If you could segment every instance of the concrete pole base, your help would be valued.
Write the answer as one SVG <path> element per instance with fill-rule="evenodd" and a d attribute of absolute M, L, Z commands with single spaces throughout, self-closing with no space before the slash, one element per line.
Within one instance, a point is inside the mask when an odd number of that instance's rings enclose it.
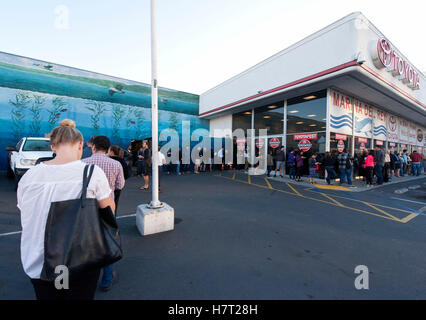
<path fill-rule="evenodd" d="M 155 209 L 151 209 L 148 204 L 142 204 L 137 207 L 136 218 L 136 224 L 139 231 L 142 236 L 144 236 L 167 231 L 170 231 L 174 229 L 174 209 L 165 203 L 163 203 L 163 207 Z"/>

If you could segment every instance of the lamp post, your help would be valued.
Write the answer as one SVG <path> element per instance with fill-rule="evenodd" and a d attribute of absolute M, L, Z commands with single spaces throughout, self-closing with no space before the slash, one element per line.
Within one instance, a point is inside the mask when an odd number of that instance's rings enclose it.
<path fill-rule="evenodd" d="M 156 0 L 151 0 L 151 50 L 152 72 L 152 90 L 151 94 L 152 102 L 152 157 L 152 201 L 148 204 L 138 205 L 136 213 L 136 225 L 141 235 L 144 236 L 167 231 L 170 231 L 174 229 L 174 209 L 167 204 L 159 201 L 159 191 L 158 142 L 158 92 L 157 69 L 156 27 Z"/>
<path fill-rule="evenodd" d="M 153 155 L 152 164 L 152 200 L 149 207 L 153 209 L 162 207 L 162 204 L 159 200 L 159 193 L 158 170 L 158 92 L 157 69 L 157 45 L 156 36 L 157 38 L 156 29 L 156 0 L 151 0 L 151 58 L 152 80 L 151 85 L 152 113 L 152 157 Z"/>

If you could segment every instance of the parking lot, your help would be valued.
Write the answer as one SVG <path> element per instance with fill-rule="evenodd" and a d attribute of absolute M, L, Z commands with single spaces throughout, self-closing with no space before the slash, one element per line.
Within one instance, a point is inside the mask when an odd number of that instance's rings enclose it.
<path fill-rule="evenodd" d="M 426 178 L 361 192 L 353 192 L 335 187 L 309 186 L 256 176 L 249 176 L 243 172 L 228 171 L 182 176 L 164 176 L 160 198 L 175 208 L 175 230 L 142 238 L 137 231 L 134 214 L 137 205 L 150 202 L 151 192 L 138 190 L 142 179 L 134 177 L 130 178 L 120 200 L 118 221 L 121 229 L 124 257 L 116 266 L 119 274 L 119 280 L 110 292 L 97 292 L 96 299 L 386 299 L 426 299 L 426 289 L 422 282 L 426 275 L 426 265 L 424 233 L 426 229 L 425 211 L 426 201 Z M 0 186 L 0 299 L 34 299 L 33 289 L 22 269 L 20 261 L 20 223 L 13 183 L 1 176 Z M 368 266 L 370 274 L 370 290 L 357 290 L 354 286 L 355 275 L 354 270 L 357 265 Z M 415 184 L 421 186 L 400 195 L 393 192 L 398 189 Z"/>

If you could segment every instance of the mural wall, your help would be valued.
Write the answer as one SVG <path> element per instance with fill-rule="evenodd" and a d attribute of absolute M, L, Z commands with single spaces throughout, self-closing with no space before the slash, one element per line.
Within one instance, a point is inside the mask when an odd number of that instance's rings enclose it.
<path fill-rule="evenodd" d="M 112 77 L 8 54 L 0 52 L 0 171 L 6 168 L 7 153 L 4 147 L 14 145 L 24 136 L 40 137 L 51 131 L 64 118 L 73 119 L 86 139 L 93 135 L 107 135 L 113 143 L 126 148 L 132 140 L 140 140 L 151 137 L 151 108 L 150 85 Z M 159 88 L 159 131 L 170 128 L 182 133 L 181 121 L 190 121 L 191 131 L 200 128 L 209 129 L 208 121 L 198 119 L 198 95 L 167 89 Z"/>

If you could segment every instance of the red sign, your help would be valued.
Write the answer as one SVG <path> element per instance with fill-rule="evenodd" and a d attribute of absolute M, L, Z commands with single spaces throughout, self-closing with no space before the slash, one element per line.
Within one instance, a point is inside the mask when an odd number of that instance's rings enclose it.
<path fill-rule="evenodd" d="M 261 148 L 264 146 L 264 140 L 262 139 L 257 139 L 256 142 L 256 147 L 260 149 Z"/>
<path fill-rule="evenodd" d="M 392 147 L 395 147 L 396 145 L 396 144 L 391 142 L 388 144 Z"/>
<path fill-rule="evenodd" d="M 307 139 L 314 140 L 318 139 L 318 134 L 316 133 L 311 133 L 307 134 L 297 134 L 293 136 L 293 139 L 294 141 Z"/>
<path fill-rule="evenodd" d="M 397 77 L 411 88 L 414 90 L 420 89 L 420 78 L 419 74 L 410 63 L 401 56 L 384 37 L 378 40 L 377 47 L 377 52 L 373 52 L 373 62 L 377 68 L 382 68 L 384 67 L 388 69 L 394 77 Z"/>
<path fill-rule="evenodd" d="M 346 141 L 347 140 L 347 136 L 346 135 L 338 134 L 336 132 L 335 137 L 335 139 L 338 140 L 342 140 Z"/>
<path fill-rule="evenodd" d="M 383 145 L 383 141 L 379 140 L 376 140 L 375 143 L 376 145 L 381 146 Z"/>
<path fill-rule="evenodd" d="M 358 142 L 361 143 L 368 143 L 368 139 L 366 138 L 364 138 L 358 137 Z"/>
<path fill-rule="evenodd" d="M 247 141 L 247 139 L 245 138 L 241 139 L 236 139 L 236 143 L 239 144 L 245 144 Z"/>
<path fill-rule="evenodd" d="M 270 147 L 275 149 L 275 148 L 279 147 L 281 143 L 280 142 L 279 138 L 278 138 L 274 137 L 276 138 L 271 138 L 269 141 L 269 143 Z"/>
<path fill-rule="evenodd" d="M 337 146 L 338 151 L 341 152 L 342 152 L 345 147 L 344 141 L 343 140 L 339 140 Z"/>
<path fill-rule="evenodd" d="M 298 147 L 301 151 L 305 152 L 310 150 L 312 146 L 311 142 L 309 140 L 305 139 L 304 139 L 299 142 Z"/>
<path fill-rule="evenodd" d="M 361 143 L 360 145 L 360 149 L 363 150 L 365 149 L 365 143 Z"/>

